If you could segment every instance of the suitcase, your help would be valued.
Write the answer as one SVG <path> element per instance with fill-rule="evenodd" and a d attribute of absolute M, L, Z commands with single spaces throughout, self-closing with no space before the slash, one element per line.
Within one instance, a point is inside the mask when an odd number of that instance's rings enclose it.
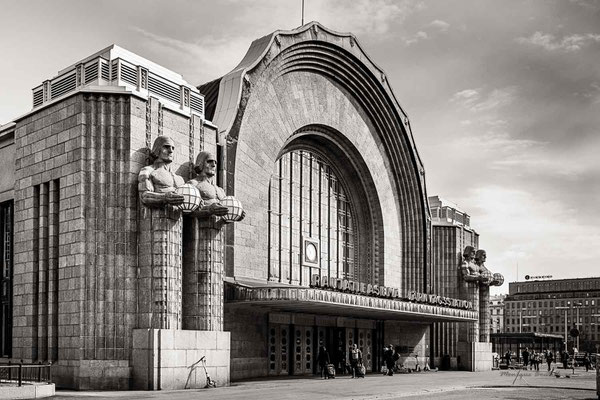
<path fill-rule="evenodd" d="M 356 376 L 364 378 L 364 377 L 366 373 L 366 369 L 364 365 L 363 364 L 359 364 L 357 368 L 357 372 Z"/>
<path fill-rule="evenodd" d="M 326 367 L 326 371 L 328 379 L 329 378 L 335 378 L 336 373 L 335 368 L 336 367 L 332 364 L 328 364 Z"/>

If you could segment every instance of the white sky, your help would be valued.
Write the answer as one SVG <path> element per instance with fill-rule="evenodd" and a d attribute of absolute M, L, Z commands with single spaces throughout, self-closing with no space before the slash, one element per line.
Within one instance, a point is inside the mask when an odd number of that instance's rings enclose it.
<path fill-rule="evenodd" d="M 428 195 L 439 195 L 456 203 L 472 216 L 472 225 L 480 234 L 480 247 L 488 251 L 487 267 L 513 281 L 526 275 L 552 275 L 556 278 L 599 276 L 598 265 L 600 258 L 600 161 L 600 1 L 556 0 L 552 1 L 442 0 L 437 1 L 305 0 L 305 22 L 316 20 L 334 30 L 354 33 L 373 61 L 384 69 L 400 103 L 409 114 L 418 149 L 426 167 Z M 196 85 L 224 75 L 240 61 L 252 40 L 278 29 L 293 29 L 301 24 L 301 0 L 150 1 L 86 1 L 76 0 L 54 1 L 0 0 L 0 125 L 32 109 L 31 89 L 63 68 L 113 43 L 184 75 L 185 80 Z M 509 290 L 507 283 L 495 293 Z"/>

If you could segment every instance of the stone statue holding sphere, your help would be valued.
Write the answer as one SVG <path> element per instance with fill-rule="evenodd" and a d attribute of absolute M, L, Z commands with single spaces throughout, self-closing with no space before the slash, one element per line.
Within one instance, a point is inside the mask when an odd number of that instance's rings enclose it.
<path fill-rule="evenodd" d="M 183 178 L 172 171 L 171 165 L 173 161 L 175 146 L 174 140 L 166 136 L 159 136 L 155 141 L 150 154 L 152 164 L 143 168 L 138 175 L 138 190 L 140 194 L 140 201 L 147 207 L 161 207 L 166 205 L 177 206 L 183 203 L 184 199 L 182 195 L 176 193 L 177 188 L 185 183 Z"/>
<path fill-rule="evenodd" d="M 232 196 L 226 196 L 224 190 L 216 184 L 215 180 L 217 171 L 217 159 L 211 152 L 203 151 L 198 154 L 194 168 L 197 175 L 187 183 L 198 190 L 202 198 L 202 206 L 189 214 L 184 225 L 183 294 L 183 329 L 198 330 L 208 330 L 223 331 L 223 306 L 224 244 L 223 226 L 227 223 L 240 221 L 244 218 L 245 214 L 240 202 Z"/>
<path fill-rule="evenodd" d="M 188 184 L 195 186 L 199 191 L 203 201 L 203 206 L 197 209 L 192 215 L 200 218 L 209 216 L 222 217 L 222 222 L 233 222 L 240 221 L 244 218 L 245 214 L 241 205 L 236 199 L 231 196 L 226 196 L 224 190 L 220 187 L 216 185 L 215 180 L 217 169 L 217 159 L 211 152 L 203 151 L 198 154 L 194 168 L 197 175 L 194 179 L 190 180 Z"/>
<path fill-rule="evenodd" d="M 182 301 L 181 281 L 182 277 L 182 238 L 182 211 L 193 207 L 193 199 L 186 190 L 183 178 L 175 173 L 172 167 L 175 149 L 175 142 L 167 136 L 159 136 L 154 142 L 150 155 L 151 164 L 141 169 L 138 176 L 138 189 L 140 201 L 138 256 L 140 270 L 138 298 L 138 328 L 173 329 L 181 329 Z M 200 204 L 200 197 L 198 193 L 196 201 L 196 209 Z M 192 188 L 192 193 L 197 190 Z"/>
<path fill-rule="evenodd" d="M 462 297 L 473 303 L 474 309 L 479 315 L 479 321 L 474 323 L 469 323 L 464 326 L 467 330 L 466 336 L 468 341 L 489 342 L 489 330 L 490 312 L 489 308 L 490 294 L 489 286 L 501 286 L 505 280 L 501 273 L 491 273 L 485 265 L 487 254 L 485 250 L 481 249 L 475 250 L 474 246 L 466 246 L 463 252 L 463 260 L 459 266 L 461 279 L 462 282 L 461 287 Z"/>

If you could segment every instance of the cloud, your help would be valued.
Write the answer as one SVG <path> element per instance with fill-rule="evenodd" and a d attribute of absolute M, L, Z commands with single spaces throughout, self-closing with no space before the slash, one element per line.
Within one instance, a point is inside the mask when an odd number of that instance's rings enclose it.
<path fill-rule="evenodd" d="M 516 264 L 520 263 L 520 274 L 543 269 L 546 273 L 559 277 L 589 276 L 596 274 L 594 260 L 600 257 L 600 249 L 596 244 L 600 239 L 600 233 L 595 225 L 578 222 L 578 210 L 569 207 L 557 200 L 538 194 L 511 188 L 492 185 L 486 185 L 466 191 L 464 198 L 458 199 L 472 217 L 471 221 L 476 230 L 481 233 L 480 246 L 488 251 L 488 265 L 493 270 L 514 275 Z M 570 256 L 568 269 L 564 263 L 566 253 Z M 492 242 L 488 242 L 489 238 L 495 238 Z M 547 237 L 553 237 L 550 242 Z"/>
<path fill-rule="evenodd" d="M 437 20 L 432 21 L 429 25 L 430 26 L 437 29 L 442 32 L 446 32 L 450 26 L 450 24 L 444 21 L 435 19 Z"/>
<path fill-rule="evenodd" d="M 420 31 L 416 33 L 416 34 L 409 38 L 405 38 L 404 40 L 406 45 L 408 46 L 418 42 L 422 40 L 424 40 L 428 38 L 428 34 L 424 31 Z"/>
<path fill-rule="evenodd" d="M 323 2 L 311 2 L 307 4 L 305 21 L 316 20 L 331 28 L 345 32 L 350 31 L 357 35 L 379 35 L 387 33 L 393 25 L 401 24 L 413 13 L 424 8 L 424 3 L 418 1 L 406 0 L 399 1 L 389 0 L 357 0 L 350 2 L 343 0 L 334 0 Z"/>
<path fill-rule="evenodd" d="M 494 110 L 512 103 L 516 97 L 517 87 L 515 86 L 510 86 L 499 89 L 494 89 L 486 96 L 482 94 L 482 89 L 468 89 L 457 92 L 451 97 L 450 101 L 464 107 L 473 112 L 478 112 Z"/>
<path fill-rule="evenodd" d="M 565 36 L 561 39 L 557 39 L 553 34 L 547 34 L 537 31 L 529 37 L 520 37 L 516 39 L 517 43 L 526 44 L 542 47 L 548 51 L 553 51 L 560 50 L 568 52 L 572 52 L 580 50 L 584 47 L 592 43 L 596 43 L 600 42 L 600 34 L 589 33 L 585 34 L 576 34 Z"/>
<path fill-rule="evenodd" d="M 197 85 L 219 77 L 230 71 L 241 59 L 250 45 L 250 41 L 246 38 L 240 37 L 227 37 L 216 38 L 205 35 L 195 43 L 149 32 L 139 27 L 134 26 L 129 29 L 140 35 L 145 41 L 145 46 L 149 47 L 155 54 L 159 54 L 165 60 L 175 60 L 176 65 L 171 65 L 167 67 L 184 75 L 185 79 L 193 85 Z"/>

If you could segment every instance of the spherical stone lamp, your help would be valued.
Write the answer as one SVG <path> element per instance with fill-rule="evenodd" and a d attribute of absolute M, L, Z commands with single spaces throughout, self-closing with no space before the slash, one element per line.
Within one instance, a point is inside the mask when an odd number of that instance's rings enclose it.
<path fill-rule="evenodd" d="M 489 284 L 491 281 L 493 277 L 492 273 L 486 270 L 482 270 L 480 274 L 481 280 L 483 284 Z"/>
<path fill-rule="evenodd" d="M 502 274 L 498 273 L 494 273 L 493 275 L 493 279 L 491 285 L 496 286 L 501 286 L 504 282 L 504 278 Z"/>
<path fill-rule="evenodd" d="M 175 189 L 175 193 L 179 194 L 184 196 L 184 200 L 182 204 L 178 205 L 178 208 L 182 210 L 185 213 L 189 213 L 194 211 L 202 206 L 203 202 L 201 195 L 198 189 L 193 185 L 187 183 Z"/>
<path fill-rule="evenodd" d="M 234 222 L 239 221 L 243 219 L 244 213 L 243 208 L 241 202 L 232 196 L 225 196 L 220 202 L 221 205 L 228 207 L 228 212 L 222 218 L 227 222 Z"/>

